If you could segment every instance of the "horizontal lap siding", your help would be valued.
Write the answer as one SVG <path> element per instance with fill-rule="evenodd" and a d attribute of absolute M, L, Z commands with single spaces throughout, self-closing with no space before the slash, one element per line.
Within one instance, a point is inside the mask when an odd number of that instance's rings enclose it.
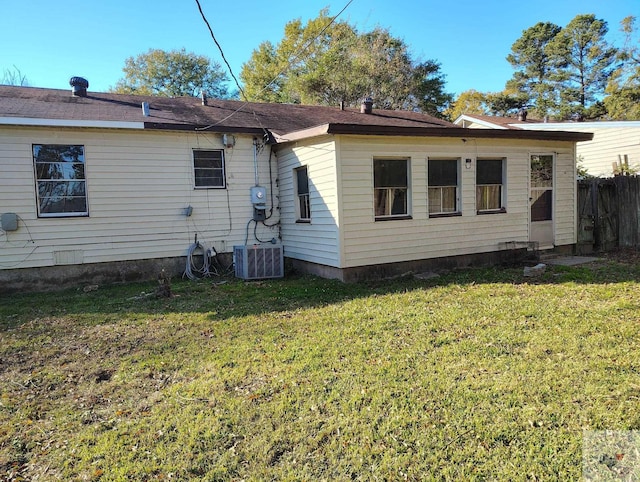
<path fill-rule="evenodd" d="M 557 157 L 562 165 L 556 170 L 561 179 L 558 184 L 575 183 L 567 178 L 572 170 L 572 143 L 557 143 L 539 142 L 482 140 L 398 138 L 343 136 L 340 141 L 340 173 L 343 193 L 341 214 L 344 243 L 342 267 L 349 267 L 496 251 L 506 242 L 515 241 L 526 242 L 529 238 L 529 203 L 528 199 L 529 157 L 530 152 L 563 152 Z M 409 158 L 411 168 L 410 220 L 374 221 L 372 159 L 385 156 Z M 461 158 L 462 216 L 429 219 L 427 201 L 427 160 L 429 158 L 450 157 Z M 476 215 L 475 192 L 476 158 L 506 158 L 507 213 Z M 557 214 L 557 227 L 563 242 L 574 234 L 573 186 L 558 189 L 557 197 L 564 207 Z M 472 159 L 471 169 L 466 169 L 464 165 L 467 158 Z"/>
<path fill-rule="evenodd" d="M 594 141 L 578 143 L 577 150 L 578 156 L 582 158 L 582 165 L 587 168 L 589 173 L 596 176 L 613 176 L 613 162 L 619 163 L 619 156 L 627 155 L 630 167 L 640 168 L 640 127 L 633 128 L 607 128 L 591 129 L 594 134 Z"/>
<path fill-rule="evenodd" d="M 280 190 L 282 233 L 285 255 L 291 258 L 337 267 L 340 265 L 339 252 L 338 209 L 338 190 L 335 164 L 336 154 L 336 144 L 330 137 L 316 139 L 312 142 L 301 142 L 280 148 L 278 152 L 278 175 Z M 306 165 L 309 179 L 309 192 L 311 215 L 311 223 L 296 223 L 297 214 L 296 207 L 297 202 L 293 175 L 294 169 Z"/>
<path fill-rule="evenodd" d="M 192 149 L 221 149 L 221 134 L 205 133 L 147 132 L 83 129 L 1 128 L 0 133 L 0 168 L 2 176 L 1 212 L 16 212 L 21 218 L 18 231 L 6 233 L 0 239 L 0 269 L 48 266 L 55 264 L 60 252 L 77 251 L 84 263 L 119 261 L 184 256 L 197 233 L 199 241 L 220 251 L 230 252 L 234 244 L 244 244 L 247 224 L 252 215 L 249 190 L 254 183 L 253 140 L 250 136 L 236 136 L 236 147 L 225 150 L 227 189 L 194 189 Z M 80 144 L 85 146 L 85 151 L 89 217 L 53 218 L 38 218 L 36 202 L 31 144 Z M 261 184 L 267 187 L 268 209 L 270 196 L 267 146 L 259 155 L 259 172 Z M 257 234 L 262 240 L 278 236 L 276 229 L 261 226 Z M 183 210 L 190 205 L 194 208 L 192 216 L 186 217 Z M 251 227 L 248 242 L 255 242 Z"/>

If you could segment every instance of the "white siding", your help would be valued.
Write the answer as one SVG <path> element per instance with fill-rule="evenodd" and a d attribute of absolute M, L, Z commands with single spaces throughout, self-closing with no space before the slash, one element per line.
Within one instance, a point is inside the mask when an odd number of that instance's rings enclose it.
<path fill-rule="evenodd" d="M 0 269 L 37 267 L 80 262 L 86 263 L 184 256 L 197 233 L 198 240 L 223 252 L 230 252 L 234 244 L 244 244 L 247 223 L 252 217 L 249 189 L 254 183 L 253 140 L 251 136 L 236 135 L 235 148 L 225 149 L 227 189 L 194 189 L 192 149 L 222 149 L 221 134 L 185 132 L 58 128 L 20 128 L 2 126 L 0 130 L 0 213 L 15 212 L 20 216 L 19 229 L 13 232 L 0 232 Z M 48 144 L 82 144 L 85 148 L 89 217 L 53 218 L 37 218 L 32 152 L 32 144 Z M 260 181 L 268 190 L 267 207 L 271 209 L 269 179 L 269 146 L 259 153 L 258 161 Z M 258 237 L 267 240 L 278 236 L 277 229 L 259 226 Z M 190 205 L 194 208 L 192 217 L 185 217 L 183 209 Z M 249 231 L 249 243 L 255 242 L 252 227 Z M 273 217 L 269 224 L 277 220 L 277 208 Z"/>
<path fill-rule="evenodd" d="M 287 257 L 340 268 L 341 264 L 339 245 L 340 240 L 338 208 L 339 200 L 339 190 L 336 169 L 336 153 L 338 146 L 333 138 L 326 136 L 322 138 L 300 142 L 285 146 L 278 150 L 278 173 L 280 197 L 283 245 Z M 306 165 L 308 170 L 311 223 L 296 223 L 296 196 L 294 182 L 294 169 Z"/>
<path fill-rule="evenodd" d="M 341 212 L 342 248 L 342 267 L 349 267 L 496 251 L 502 243 L 513 241 L 529 241 L 529 156 L 531 152 L 556 153 L 556 207 L 555 218 L 556 244 L 570 244 L 575 242 L 575 180 L 573 160 L 573 144 L 569 142 L 518 141 L 514 140 L 401 138 L 343 136 L 340 140 L 339 178 L 342 186 Z M 412 220 L 374 221 L 372 159 L 386 156 L 410 158 L 410 212 Z M 429 157 L 450 157 L 461 158 L 461 187 L 462 217 L 429 218 L 427 203 L 427 161 Z M 475 172 L 476 158 L 506 157 L 507 213 L 477 215 L 475 207 Z M 466 158 L 472 159 L 471 169 L 464 168 Z"/>
<path fill-rule="evenodd" d="M 556 130 L 582 132 L 590 132 L 594 134 L 593 140 L 577 143 L 576 154 L 580 164 L 591 175 L 599 177 L 611 177 L 613 173 L 613 163 L 627 155 L 630 167 L 640 170 L 640 122 L 633 121 L 619 122 L 558 123 L 534 124 L 523 126 L 517 125 L 525 129 L 546 130 Z"/>

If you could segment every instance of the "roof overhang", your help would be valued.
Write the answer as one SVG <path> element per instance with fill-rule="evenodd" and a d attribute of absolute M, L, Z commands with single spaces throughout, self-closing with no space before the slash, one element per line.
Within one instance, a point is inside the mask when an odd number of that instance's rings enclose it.
<path fill-rule="evenodd" d="M 593 139 L 593 134 L 588 132 L 497 129 L 473 129 L 458 127 L 411 127 L 329 123 L 302 130 L 275 136 L 276 142 L 280 144 L 330 134 L 363 135 L 390 136 L 425 137 L 480 139 L 515 139 L 555 141 L 567 141 L 572 142 L 587 141 Z"/>

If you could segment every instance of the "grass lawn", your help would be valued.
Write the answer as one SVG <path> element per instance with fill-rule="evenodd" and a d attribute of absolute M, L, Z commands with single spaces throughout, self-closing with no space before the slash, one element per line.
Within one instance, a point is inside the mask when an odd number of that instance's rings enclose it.
<path fill-rule="evenodd" d="M 173 298 L 157 299 L 142 292 L 154 292 L 154 284 L 134 284 L 64 292 L 0 297 L 0 480 L 516 480 L 576 480 L 581 477 L 583 430 L 640 430 L 640 264 L 609 260 L 574 268 L 549 267 L 542 278 L 523 278 L 521 267 L 455 271 L 428 281 L 405 279 L 348 285 L 310 277 L 247 283 L 235 280 L 173 281 Z"/>

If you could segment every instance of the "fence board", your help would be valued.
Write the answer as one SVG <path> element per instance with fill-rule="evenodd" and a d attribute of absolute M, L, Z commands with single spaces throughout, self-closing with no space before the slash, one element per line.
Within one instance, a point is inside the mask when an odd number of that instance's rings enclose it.
<path fill-rule="evenodd" d="M 578 241 L 577 252 L 582 253 L 588 253 L 594 251 L 605 251 L 618 247 L 640 247 L 640 176 L 616 176 L 615 178 L 584 180 L 578 181 Z"/>

